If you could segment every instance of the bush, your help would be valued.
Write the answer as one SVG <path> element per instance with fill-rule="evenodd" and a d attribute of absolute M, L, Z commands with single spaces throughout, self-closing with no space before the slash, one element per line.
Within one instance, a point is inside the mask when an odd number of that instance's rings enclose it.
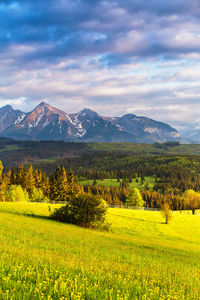
<path fill-rule="evenodd" d="M 42 190 L 40 188 L 36 188 L 34 187 L 30 196 L 30 201 L 33 202 L 49 202 L 49 199 L 44 195 Z"/>
<path fill-rule="evenodd" d="M 5 191 L 6 199 L 6 201 L 15 202 L 27 202 L 29 201 L 29 197 L 28 192 L 19 185 L 11 185 L 7 191 Z"/>
<path fill-rule="evenodd" d="M 70 199 L 66 205 L 61 207 L 62 208 L 57 209 L 51 214 L 51 218 L 64 222 L 78 225 L 83 227 L 92 228 L 107 228 L 108 224 L 105 223 L 106 214 L 108 208 L 106 202 L 102 199 L 96 196 L 84 193 Z"/>

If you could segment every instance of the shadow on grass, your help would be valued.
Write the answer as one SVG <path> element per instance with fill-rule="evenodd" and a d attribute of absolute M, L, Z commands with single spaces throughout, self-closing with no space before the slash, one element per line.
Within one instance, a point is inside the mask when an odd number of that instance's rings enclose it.
<path fill-rule="evenodd" d="M 23 215 L 21 216 L 29 217 L 37 219 L 49 220 L 53 220 L 49 217 L 51 216 L 43 216 L 31 214 L 25 214 L 21 213 L 23 214 L 19 213 L 18 215 Z"/>
<path fill-rule="evenodd" d="M 12 215 L 21 216 L 34 218 L 38 219 L 51 220 L 53 220 L 49 217 L 51 216 L 34 215 L 36 214 L 29 213 L 17 212 L 12 211 L 8 211 L 4 210 L 6 211 L 1 211 L 1 213 L 11 214 Z"/>
<path fill-rule="evenodd" d="M 163 224 L 163 222 L 157 221 L 146 220 L 137 218 L 132 218 L 132 219 L 143 222 L 148 223 L 161 224 Z M 131 219 L 131 218 L 130 217 L 130 219 Z"/>

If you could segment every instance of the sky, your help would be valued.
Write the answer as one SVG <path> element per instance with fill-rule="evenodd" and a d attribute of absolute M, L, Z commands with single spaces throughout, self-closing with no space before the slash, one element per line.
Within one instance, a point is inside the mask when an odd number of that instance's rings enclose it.
<path fill-rule="evenodd" d="M 0 106 L 10 104 L 15 108 L 25 111 L 30 111 L 42 101 L 68 112 L 77 112 L 86 107 L 90 108 L 105 116 L 118 116 L 128 113 L 147 116 L 171 124 L 177 128 L 200 121 L 200 0 L 111 0 L 107 1 L 95 0 L 40 0 L 0 1 Z"/>

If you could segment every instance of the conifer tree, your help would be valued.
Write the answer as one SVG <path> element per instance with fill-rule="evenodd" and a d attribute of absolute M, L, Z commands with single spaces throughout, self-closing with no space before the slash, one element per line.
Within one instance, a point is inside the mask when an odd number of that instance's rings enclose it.
<path fill-rule="evenodd" d="M 11 170 L 8 170 L 8 172 L 4 173 L 2 177 L 2 184 L 4 189 L 6 189 L 10 186 L 11 182 Z"/>
<path fill-rule="evenodd" d="M 75 182 L 73 173 L 71 169 L 70 170 L 68 176 L 68 197 L 72 197 L 76 194 L 75 187 Z"/>
<path fill-rule="evenodd" d="M 2 177 L 2 173 L 4 168 L 2 162 L 0 160 L 0 181 Z"/>
<path fill-rule="evenodd" d="M 45 174 L 43 174 L 42 178 L 42 182 L 41 189 L 42 189 L 45 196 L 49 198 L 50 198 L 50 189 L 51 191 L 50 182 L 50 178 Z"/>
<path fill-rule="evenodd" d="M 50 196 L 52 201 L 67 201 L 68 199 L 68 183 L 66 170 L 63 166 L 62 170 L 60 166 L 58 166 L 55 173 L 55 177 L 51 176 L 50 184 L 51 188 L 51 194 Z"/>
<path fill-rule="evenodd" d="M 135 188 L 130 192 L 129 198 L 128 196 L 126 203 L 127 202 L 128 205 L 136 207 L 143 207 L 144 205 L 144 201 L 140 193 L 139 189 Z"/>
<path fill-rule="evenodd" d="M 12 169 L 11 172 L 10 181 L 11 185 L 12 185 L 16 184 L 17 180 L 17 177 L 14 169 Z"/>
<path fill-rule="evenodd" d="M 21 185 L 24 189 L 25 185 L 25 177 L 24 179 L 25 175 L 25 169 L 23 165 L 22 164 L 19 168 L 19 169 L 16 175 L 16 184 L 19 185 Z M 13 183 L 14 185 L 14 182 Z"/>
<path fill-rule="evenodd" d="M 29 168 L 25 171 L 24 180 L 24 188 L 29 192 L 27 193 L 31 194 L 35 186 L 35 180 L 33 166 L 31 164 L 27 167 Z"/>
<path fill-rule="evenodd" d="M 55 173 L 54 177 L 52 174 L 50 181 L 51 193 L 50 197 L 51 195 L 51 200 L 56 201 L 61 201 L 60 196 L 60 188 L 62 180 L 61 171 L 61 170 L 60 166 L 58 166 L 55 172 Z"/>
<path fill-rule="evenodd" d="M 61 182 L 60 187 L 59 191 L 60 189 L 60 194 L 59 196 L 61 201 L 67 201 L 71 195 L 69 193 L 69 184 L 66 171 L 64 167 L 61 170 Z"/>
<path fill-rule="evenodd" d="M 49 178 L 50 188 L 50 197 L 49 197 L 51 201 L 56 201 L 57 196 L 56 193 L 56 186 L 55 177 L 52 173 Z"/>
<path fill-rule="evenodd" d="M 35 172 L 34 177 L 35 175 L 35 184 L 36 188 L 42 188 L 42 184 L 43 186 L 42 182 L 43 176 L 41 170 L 38 171 L 36 168 Z"/>
<path fill-rule="evenodd" d="M 6 201 L 5 192 L 5 188 L 2 174 L 3 170 L 3 165 L 1 161 L 0 162 L 0 201 Z"/>

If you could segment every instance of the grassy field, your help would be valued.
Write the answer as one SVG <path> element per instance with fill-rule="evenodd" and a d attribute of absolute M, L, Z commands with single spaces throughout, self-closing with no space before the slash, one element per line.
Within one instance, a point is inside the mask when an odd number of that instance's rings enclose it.
<path fill-rule="evenodd" d="M 87 144 L 89 149 L 97 151 L 102 151 L 115 152 L 113 153 L 119 152 L 143 154 L 147 154 L 174 155 L 199 155 L 200 153 L 200 144 L 182 144 L 178 146 L 173 147 L 159 148 L 154 144 L 149 144 L 121 143 L 90 143 L 92 144 Z"/>
<path fill-rule="evenodd" d="M 0 152 L 13 151 L 17 150 L 20 148 L 16 145 L 7 145 L 5 148 L 1 149 L 0 148 Z"/>
<path fill-rule="evenodd" d="M 139 177 L 137 178 L 138 182 L 136 182 L 136 178 L 131 180 L 133 181 L 130 183 L 129 184 L 129 188 L 136 188 L 140 189 L 144 188 L 144 187 L 148 182 L 149 189 L 152 190 L 155 183 L 155 178 L 151 176 L 147 176 L 149 177 L 145 177 L 145 180 L 142 185 L 141 178 L 142 177 Z M 97 179 L 96 181 L 98 185 L 101 185 L 106 187 L 115 186 L 113 187 L 118 187 L 120 186 L 120 182 L 117 181 L 117 179 L 109 179 L 99 180 Z M 91 185 L 93 184 L 93 180 L 85 180 L 78 183 L 81 185 Z M 123 179 L 119 180 L 122 181 L 122 180 Z"/>
<path fill-rule="evenodd" d="M 108 217 L 112 224 L 112 230 L 108 232 L 101 232 L 89 230 L 70 225 L 58 223 L 47 219 L 49 209 L 53 209 L 56 205 L 38 204 L 0 203 L 0 299 L 113 299 L 200 299 L 200 215 L 193 215 L 184 213 L 174 212 L 172 221 L 170 225 L 164 225 L 160 212 L 151 212 L 120 209 L 110 209 Z"/>

